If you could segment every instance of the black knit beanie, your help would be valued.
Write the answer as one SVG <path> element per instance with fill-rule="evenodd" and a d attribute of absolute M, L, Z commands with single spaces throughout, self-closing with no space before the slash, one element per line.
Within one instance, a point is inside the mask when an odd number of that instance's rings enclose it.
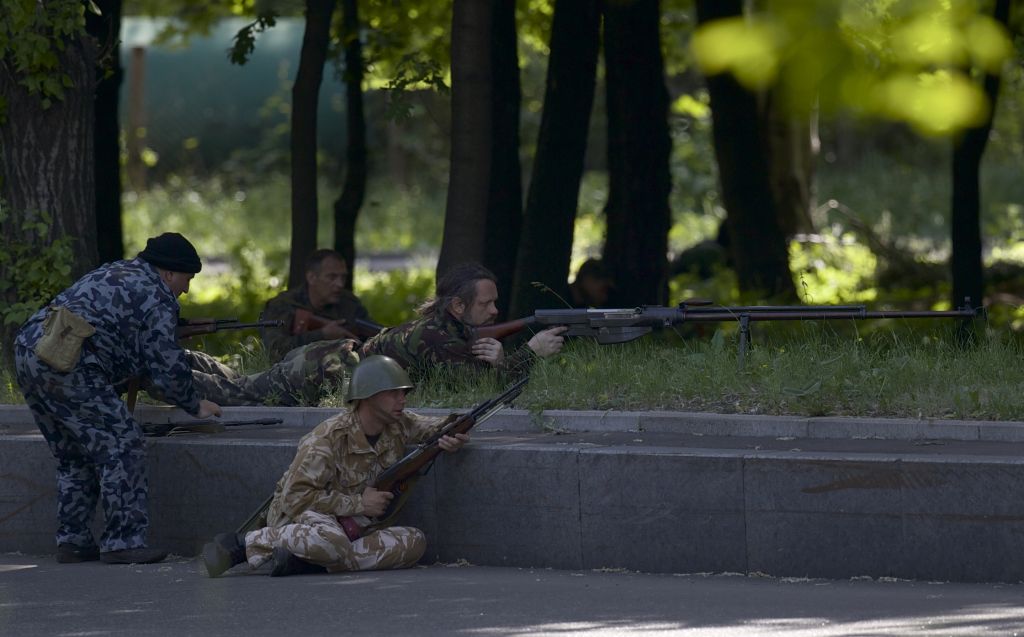
<path fill-rule="evenodd" d="M 202 265 L 198 253 L 192 244 L 182 234 L 169 232 L 149 239 L 144 250 L 139 253 L 138 257 L 157 267 L 174 272 L 197 273 L 201 271 Z"/>

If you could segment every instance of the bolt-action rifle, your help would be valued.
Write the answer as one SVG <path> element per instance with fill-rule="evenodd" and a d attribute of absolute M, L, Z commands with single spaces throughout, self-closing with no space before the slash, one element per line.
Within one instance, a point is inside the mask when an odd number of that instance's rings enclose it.
<path fill-rule="evenodd" d="M 161 437 L 192 433 L 221 433 L 228 427 L 258 425 L 274 425 L 283 423 L 283 419 L 277 418 L 268 418 L 264 419 L 238 420 L 226 420 L 212 419 L 162 423 L 148 422 L 141 425 L 145 436 Z"/>
<path fill-rule="evenodd" d="M 337 320 L 318 315 L 306 309 L 300 308 L 296 310 L 290 332 L 292 336 L 319 329 Z M 357 340 L 365 340 L 375 335 L 384 329 L 384 326 L 369 320 L 356 318 L 351 320 L 343 320 L 344 329 L 351 333 Z"/>
<path fill-rule="evenodd" d="M 959 309 L 942 311 L 872 311 L 861 305 L 769 306 L 713 306 L 709 300 L 697 299 L 682 302 L 677 307 L 645 306 L 629 309 L 586 309 L 538 310 L 531 316 L 493 325 L 477 327 L 474 331 L 475 338 L 487 337 L 501 339 L 516 333 L 527 327 L 536 326 L 541 329 L 557 326 L 567 326 L 566 336 L 594 337 L 601 344 L 621 343 L 633 340 L 651 332 L 655 327 L 665 327 L 688 322 L 713 322 L 736 321 L 740 322 L 740 354 L 741 364 L 749 339 L 749 323 L 753 321 L 871 319 L 900 318 L 952 318 L 971 319 L 985 316 L 984 307 L 972 308 L 968 298 Z"/>
<path fill-rule="evenodd" d="M 412 488 L 421 477 L 427 474 L 441 450 L 439 442 L 442 437 L 466 432 L 476 425 L 483 422 L 512 402 L 524 389 L 529 377 L 524 377 L 512 385 L 501 394 L 477 405 L 465 414 L 450 414 L 438 430 L 378 476 L 371 486 L 380 491 L 390 491 L 394 496 L 383 514 L 372 520 L 369 525 L 361 526 L 355 517 L 338 516 L 338 521 L 352 542 L 370 532 L 390 525 L 407 501 Z M 259 528 L 265 524 L 266 514 L 273 499 L 272 495 L 237 529 L 236 533 L 245 533 Z"/>
<path fill-rule="evenodd" d="M 273 327 L 279 327 L 284 324 L 279 320 L 261 320 L 253 322 L 242 322 L 234 318 L 225 318 L 221 319 L 213 318 L 187 319 L 180 318 L 176 330 L 176 338 L 180 340 L 200 335 L 226 330 Z"/>

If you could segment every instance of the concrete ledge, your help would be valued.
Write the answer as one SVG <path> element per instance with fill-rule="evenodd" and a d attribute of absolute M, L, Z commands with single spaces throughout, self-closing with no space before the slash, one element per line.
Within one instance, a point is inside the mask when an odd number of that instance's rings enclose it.
<path fill-rule="evenodd" d="M 1014 582 L 1024 580 L 1024 488 L 1024 424 L 824 418 L 795 418 L 640 412 L 547 412 L 537 415 L 509 410 L 484 424 L 466 451 L 442 458 L 417 487 L 403 520 L 424 529 L 429 539 L 427 561 L 465 559 L 475 564 L 578 569 L 621 568 L 653 572 L 761 572 L 779 576 L 844 578 L 861 575 L 931 580 Z M 238 427 L 219 434 L 196 434 L 150 440 L 151 542 L 190 556 L 215 533 L 236 528 L 266 497 L 291 460 L 299 437 L 334 410 L 274 408 L 231 408 L 224 416 L 234 419 L 281 417 L 284 425 Z M 55 462 L 23 408 L 0 408 L 0 551 L 53 552 Z M 188 420 L 177 409 L 144 407 L 137 415 L 145 422 Z"/>

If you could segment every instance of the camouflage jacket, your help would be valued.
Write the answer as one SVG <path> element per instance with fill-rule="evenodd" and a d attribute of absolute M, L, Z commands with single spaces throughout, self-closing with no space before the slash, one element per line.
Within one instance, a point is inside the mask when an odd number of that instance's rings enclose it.
<path fill-rule="evenodd" d="M 123 384 L 126 379 L 133 376 L 148 377 L 166 400 L 193 415 L 199 410 L 199 398 L 192 382 L 192 374 L 184 351 L 177 343 L 175 332 L 180 310 L 178 302 L 153 266 L 138 258 L 106 264 L 87 274 L 52 300 L 49 305 L 64 306 L 90 323 L 97 331 L 83 343 L 81 358 L 72 373 L 78 372 L 111 386 Z M 42 335 L 42 327 L 48 311 L 46 307 L 33 314 L 19 332 L 15 342 L 31 350 Z"/>
<path fill-rule="evenodd" d="M 290 351 L 296 348 L 313 342 L 325 340 L 322 330 L 312 330 L 295 335 L 291 334 L 297 308 L 305 309 L 328 319 L 352 321 L 356 319 L 369 319 L 368 311 L 351 291 L 345 290 L 339 302 L 317 310 L 311 306 L 306 286 L 297 289 L 283 292 L 267 302 L 261 318 L 265 320 L 282 320 L 282 326 L 278 328 L 263 328 L 262 333 L 263 342 L 272 363 L 279 361 Z"/>
<path fill-rule="evenodd" d="M 268 526 L 278 527 L 291 523 L 302 513 L 309 510 L 336 516 L 363 515 L 362 492 L 387 468 L 403 457 L 406 444 L 421 441 L 437 430 L 444 419 L 422 417 L 407 411 L 400 420 L 386 425 L 374 447 L 367 442 L 356 413 L 347 411 L 322 422 L 300 440 L 297 452 L 289 468 L 278 482 L 268 513 Z"/>
<path fill-rule="evenodd" d="M 490 364 L 475 357 L 471 350 L 472 328 L 446 312 L 442 312 L 387 329 L 367 341 L 362 347 L 362 357 L 379 354 L 393 358 L 409 372 L 415 382 L 442 365 L 470 365 L 482 370 L 493 369 Z M 512 353 L 507 353 L 498 368 L 499 372 L 515 377 L 527 372 L 537 358 L 534 352 L 525 344 Z"/>

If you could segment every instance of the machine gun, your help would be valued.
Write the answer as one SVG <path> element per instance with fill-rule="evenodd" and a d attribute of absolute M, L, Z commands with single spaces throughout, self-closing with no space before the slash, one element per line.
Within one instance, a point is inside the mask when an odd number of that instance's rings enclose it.
<path fill-rule="evenodd" d="M 556 326 L 567 326 L 566 336 L 593 337 L 602 345 L 631 341 L 651 332 L 655 328 L 691 322 L 713 322 L 738 321 L 740 325 L 740 360 L 741 366 L 749 341 L 749 324 L 753 321 L 869 319 L 902 318 L 952 318 L 971 319 L 985 316 L 984 308 L 972 308 L 968 298 L 959 309 L 943 311 L 872 311 L 861 305 L 769 306 L 715 306 L 708 300 L 697 299 L 682 302 L 677 307 L 645 306 L 629 309 L 587 309 L 537 310 L 533 315 L 507 322 L 474 328 L 474 337 L 500 339 L 516 333 L 529 326 L 537 326 L 543 329 Z"/>

